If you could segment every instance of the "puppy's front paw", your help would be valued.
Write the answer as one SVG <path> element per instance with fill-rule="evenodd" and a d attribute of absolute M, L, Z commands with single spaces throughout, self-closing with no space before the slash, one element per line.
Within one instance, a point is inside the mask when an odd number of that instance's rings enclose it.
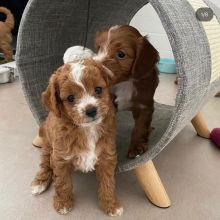
<path fill-rule="evenodd" d="M 34 195 L 38 195 L 42 193 L 47 190 L 51 182 L 51 173 L 49 172 L 47 173 L 41 173 L 37 174 L 33 181 L 32 180 L 31 187 L 31 193 Z M 40 174 L 42 175 L 39 175 Z"/>
<path fill-rule="evenodd" d="M 118 207 L 120 208 L 116 208 L 116 209 L 111 211 L 111 212 L 108 213 L 109 216 L 113 216 L 113 217 L 117 216 L 121 216 L 123 213 L 123 207 Z"/>
<path fill-rule="evenodd" d="M 136 146 L 129 149 L 127 157 L 130 159 L 134 159 L 140 156 L 144 153 L 145 153 L 147 149 L 147 145 L 143 143 L 137 145 Z"/>
<path fill-rule="evenodd" d="M 100 201 L 100 206 L 107 215 L 112 216 L 121 216 L 123 213 L 123 208 L 117 200 L 107 201 L 103 200 L 105 201 Z"/>
<path fill-rule="evenodd" d="M 38 195 L 42 193 L 47 189 L 47 185 L 40 184 L 42 185 L 31 185 L 31 191 L 32 195 Z"/>
<path fill-rule="evenodd" d="M 73 208 L 68 208 L 64 207 L 64 208 L 57 210 L 59 214 L 65 215 L 65 214 L 69 213 L 72 209 Z"/>
<path fill-rule="evenodd" d="M 70 212 L 73 208 L 73 200 L 71 199 L 67 201 L 62 201 L 55 197 L 54 200 L 54 207 L 56 211 L 60 214 L 64 215 Z"/>

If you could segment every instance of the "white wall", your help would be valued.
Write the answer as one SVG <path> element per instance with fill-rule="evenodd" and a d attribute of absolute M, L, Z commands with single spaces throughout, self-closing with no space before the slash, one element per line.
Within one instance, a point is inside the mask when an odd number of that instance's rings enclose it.
<path fill-rule="evenodd" d="M 215 4 L 220 8 L 220 0 L 209 0 Z"/>
<path fill-rule="evenodd" d="M 147 5 L 140 9 L 137 13 L 132 20 L 130 24 L 135 27 L 144 35 L 148 35 L 149 39 L 159 52 L 161 57 L 165 57 L 172 58 L 173 56 L 172 50 L 167 36 L 159 18 L 157 14 L 153 8 L 150 4 L 147 4 Z M 220 0 L 210 0 L 215 4 L 220 7 Z"/>

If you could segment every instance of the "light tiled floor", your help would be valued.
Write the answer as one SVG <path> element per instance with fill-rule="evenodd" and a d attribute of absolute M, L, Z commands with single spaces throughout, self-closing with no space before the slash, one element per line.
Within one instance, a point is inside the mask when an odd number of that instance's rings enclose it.
<path fill-rule="evenodd" d="M 23 96 L 19 82 L 9 84 L 0 84 L 0 220 L 52 220 L 61 219 L 94 220 L 99 220 L 111 219 L 102 213 L 98 207 L 96 182 L 94 173 L 88 174 L 74 173 L 73 178 L 75 197 L 75 207 L 73 211 L 66 216 L 61 216 L 56 213 L 52 207 L 53 187 L 43 194 L 37 197 L 31 195 L 29 185 L 38 167 L 40 150 L 31 146 L 31 142 L 37 131 L 37 126 L 28 108 Z M 199 138 L 190 124 L 165 148 L 165 149 L 154 161 L 166 188 L 172 201 L 172 206 L 167 209 L 161 209 L 154 206 L 147 200 L 135 177 L 132 172 L 129 172 L 117 175 L 117 189 L 118 195 L 124 207 L 124 215 L 119 219 L 128 220 L 198 220 L 220 220 L 220 151 L 208 140 Z M 165 103 L 173 104 L 175 101 L 175 88 L 173 81 L 175 76 L 161 74 L 161 83 L 156 95 L 156 100 Z M 205 106 L 204 111 L 208 125 L 212 128 L 220 125 L 220 98 L 214 98 Z"/>

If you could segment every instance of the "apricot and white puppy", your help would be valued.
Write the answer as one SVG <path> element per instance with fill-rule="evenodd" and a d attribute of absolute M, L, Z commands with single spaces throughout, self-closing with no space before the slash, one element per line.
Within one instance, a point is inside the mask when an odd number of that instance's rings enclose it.
<path fill-rule="evenodd" d="M 117 159 L 115 140 L 115 110 L 111 100 L 109 90 L 110 72 L 90 58 L 70 63 L 65 64 L 56 71 L 51 77 L 46 91 L 42 93 L 43 102 L 49 111 L 49 115 L 40 127 L 39 134 L 42 140 L 42 149 L 40 169 L 37 174 L 32 183 L 32 193 L 36 195 L 41 193 L 47 189 L 52 181 L 52 175 L 53 177 L 55 189 L 54 204 L 55 209 L 61 214 L 67 214 L 73 207 L 73 197 L 71 173 L 72 169 L 87 172 L 96 170 L 97 179 L 99 184 L 98 193 L 100 207 L 109 215 L 113 216 L 122 214 L 123 210 L 115 195 L 115 180 L 114 176 Z"/>

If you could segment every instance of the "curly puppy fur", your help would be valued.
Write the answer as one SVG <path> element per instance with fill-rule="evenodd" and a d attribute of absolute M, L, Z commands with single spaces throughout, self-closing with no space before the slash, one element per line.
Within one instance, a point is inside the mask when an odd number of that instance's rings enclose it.
<path fill-rule="evenodd" d="M 0 13 L 4 13 L 6 16 L 6 18 L 5 22 L 0 21 L 0 52 L 2 52 L 4 54 L 5 58 L 5 60 L 9 61 L 12 60 L 13 52 L 11 44 L 12 42 L 12 36 L 11 32 L 14 27 L 14 18 L 12 14 L 8 9 L 4 7 L 0 7 Z"/>
<path fill-rule="evenodd" d="M 42 95 L 43 102 L 49 111 L 49 115 L 40 127 L 39 134 L 43 141 L 40 168 L 32 183 L 32 193 L 36 195 L 41 193 L 47 189 L 53 179 L 55 188 L 54 207 L 59 214 L 67 214 L 73 207 L 73 202 L 74 198 L 72 190 L 71 170 L 80 170 L 83 172 L 88 172 L 95 169 L 98 182 L 98 195 L 100 206 L 110 216 L 121 215 L 123 210 L 115 194 L 115 169 L 117 160 L 115 140 L 115 110 L 109 92 L 109 85 L 111 78 L 109 70 L 106 73 L 106 68 L 90 59 L 85 59 L 81 61 L 69 63 L 62 66 L 51 76 L 48 87 Z"/>
<path fill-rule="evenodd" d="M 159 60 L 159 55 L 157 51 L 150 43 L 147 38 L 142 36 L 135 28 L 128 25 L 118 25 L 97 33 L 96 40 L 96 46 L 98 53 L 94 59 L 99 61 L 114 73 L 114 79 L 113 84 L 115 84 L 113 91 L 116 98 L 115 101 L 118 107 L 118 110 L 131 110 L 135 121 L 135 126 L 132 133 L 130 147 L 128 153 L 128 158 L 134 158 L 142 154 L 147 150 L 146 145 L 151 128 L 151 124 L 154 107 L 154 94 L 159 82 L 156 64 Z"/>

